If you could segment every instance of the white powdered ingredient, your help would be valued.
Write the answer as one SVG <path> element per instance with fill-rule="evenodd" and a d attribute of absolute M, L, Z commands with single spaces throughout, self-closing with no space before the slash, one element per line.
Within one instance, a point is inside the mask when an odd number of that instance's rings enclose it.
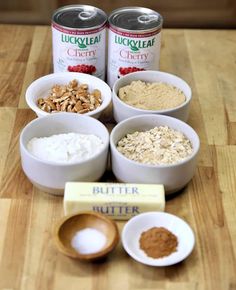
<path fill-rule="evenodd" d="M 96 229 L 92 228 L 85 228 L 85 229 L 78 231 L 74 236 L 71 241 L 71 244 L 74 249 L 78 252 L 82 254 L 92 254 L 100 251 L 105 245 L 107 241 L 107 239 L 105 235 L 101 232 Z"/>
<path fill-rule="evenodd" d="M 97 152 L 101 151 L 104 145 L 102 140 L 98 137 L 92 134 L 88 135 L 84 134 L 72 133 L 66 133 L 64 134 L 59 134 L 48 137 L 33 138 L 28 142 L 27 147 L 30 153 L 41 160 L 57 162 L 68 163 L 82 161 L 94 156 Z"/>

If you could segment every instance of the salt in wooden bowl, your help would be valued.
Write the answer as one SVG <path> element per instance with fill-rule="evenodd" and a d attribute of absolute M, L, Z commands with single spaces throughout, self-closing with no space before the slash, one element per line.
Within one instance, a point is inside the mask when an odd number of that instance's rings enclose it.
<path fill-rule="evenodd" d="M 59 221 L 55 227 L 54 232 L 54 241 L 59 251 L 63 254 L 69 257 L 85 261 L 92 261 L 97 260 L 103 258 L 109 254 L 117 246 L 119 239 L 119 233 L 118 228 L 115 222 L 109 218 L 104 215 L 94 212 L 80 212 L 80 213 L 64 217 Z M 106 242 L 103 248 L 99 251 L 95 253 L 87 254 L 82 254 L 72 247 L 71 241 L 77 232 L 87 228 L 91 228 L 99 231 L 106 236 Z"/>

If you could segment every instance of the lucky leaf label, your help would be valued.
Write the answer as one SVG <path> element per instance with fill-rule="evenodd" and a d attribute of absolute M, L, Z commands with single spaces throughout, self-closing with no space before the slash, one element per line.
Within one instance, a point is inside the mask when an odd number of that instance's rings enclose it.
<path fill-rule="evenodd" d="M 78 47 L 81 48 L 86 48 L 86 45 L 81 43 L 82 44 L 78 44 Z"/>
<path fill-rule="evenodd" d="M 138 51 L 140 49 L 136 48 L 138 47 L 132 46 L 130 47 L 132 51 Z"/>

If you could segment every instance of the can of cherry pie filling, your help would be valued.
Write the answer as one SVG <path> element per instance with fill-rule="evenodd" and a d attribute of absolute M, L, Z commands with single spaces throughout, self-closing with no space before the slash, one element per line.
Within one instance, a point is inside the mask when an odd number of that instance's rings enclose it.
<path fill-rule="evenodd" d="M 105 55 L 106 37 L 107 15 L 101 9 L 87 5 L 70 5 L 57 9 L 52 16 L 52 30 L 53 52 L 53 60 L 54 72 L 64 72 L 66 71 L 88 73 L 94 75 L 104 80 L 105 76 Z"/>
<path fill-rule="evenodd" d="M 161 15 L 155 11 L 147 8 L 137 7 L 124 7 L 113 11 L 108 18 L 109 31 L 108 40 L 108 61 L 107 76 L 108 84 L 112 87 L 115 81 L 119 78 L 131 72 L 150 69 L 151 70 L 159 69 L 160 48 L 161 42 L 161 30 L 163 22 L 163 19 Z"/>

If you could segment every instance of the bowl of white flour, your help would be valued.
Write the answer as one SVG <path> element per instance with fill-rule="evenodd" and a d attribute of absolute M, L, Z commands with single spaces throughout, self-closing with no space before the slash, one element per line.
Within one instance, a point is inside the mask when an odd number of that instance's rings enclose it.
<path fill-rule="evenodd" d="M 24 172 L 29 179 L 36 187 L 45 192 L 56 194 L 63 194 L 64 190 L 65 182 L 70 181 L 98 181 L 106 169 L 108 152 L 109 138 L 109 134 L 106 128 L 102 123 L 95 119 L 87 116 L 83 116 L 73 113 L 69 114 L 65 113 L 57 113 L 33 120 L 22 130 L 20 137 L 20 148 L 22 168 Z"/>

